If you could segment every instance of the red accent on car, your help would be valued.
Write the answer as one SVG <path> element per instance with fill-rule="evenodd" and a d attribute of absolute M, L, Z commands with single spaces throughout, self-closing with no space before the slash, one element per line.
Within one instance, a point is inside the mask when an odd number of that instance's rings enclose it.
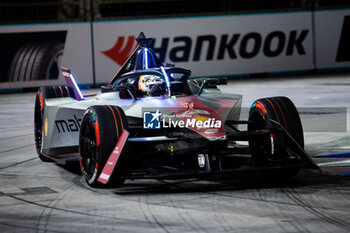
<path fill-rule="evenodd" d="M 272 107 L 275 113 L 277 120 L 277 122 L 280 122 L 277 112 L 274 106 L 270 100 L 268 99 L 266 99 Z"/>
<path fill-rule="evenodd" d="M 83 169 L 81 160 L 80 147 L 78 151 L 79 159 L 79 163 L 81 171 L 82 173 L 83 171 Z"/>
<path fill-rule="evenodd" d="M 265 117 L 266 113 L 266 110 L 264 106 L 263 107 L 263 103 L 262 105 L 258 100 L 256 103 L 256 106 L 255 107 L 259 109 L 263 114 Z"/>
<path fill-rule="evenodd" d="M 97 93 L 93 94 L 89 94 L 83 96 L 85 97 L 92 97 L 97 95 Z"/>
<path fill-rule="evenodd" d="M 276 109 L 272 103 L 269 99 L 266 99 L 272 107 L 275 113 L 277 120 L 277 122 L 281 123 L 281 122 L 277 113 Z M 284 145 L 283 136 L 280 136 L 281 140 L 281 145 L 283 149 Z M 284 117 L 283 114 L 282 116 Z"/>
<path fill-rule="evenodd" d="M 43 100 L 43 96 L 41 92 L 40 93 L 40 100 L 41 110 L 43 110 L 44 104 Z"/>
<path fill-rule="evenodd" d="M 63 92 L 61 86 L 58 86 L 60 90 L 61 94 L 61 97 L 65 96 L 63 94 Z"/>
<path fill-rule="evenodd" d="M 109 180 L 114 170 L 119 158 L 122 151 L 129 135 L 129 133 L 127 130 L 123 130 L 123 132 L 120 137 L 114 149 L 108 159 L 98 179 L 98 181 L 104 184 L 106 184 Z"/>
<path fill-rule="evenodd" d="M 97 121 L 94 122 L 96 137 L 96 145 L 99 146 L 100 146 L 100 135 L 98 123 Z"/>
<path fill-rule="evenodd" d="M 278 102 L 273 98 L 274 103 L 275 102 L 279 109 L 283 119 L 284 126 L 287 131 L 287 128 L 288 130 L 287 125 L 284 114 Z"/>
<path fill-rule="evenodd" d="M 70 97 L 69 91 L 67 86 L 65 86 L 65 88 L 67 92 L 67 96 Z"/>
<path fill-rule="evenodd" d="M 118 125 L 117 124 L 116 117 L 113 110 L 110 106 L 108 106 L 110 109 L 112 113 L 114 119 L 117 136 L 117 139 L 119 139 Z"/>
<path fill-rule="evenodd" d="M 75 82 L 71 74 L 71 72 L 69 68 L 61 67 L 61 70 L 64 77 L 68 86 L 70 86 L 73 90 L 75 94 L 76 98 L 78 101 L 83 100 L 83 96 L 81 99 L 81 96 L 80 96 L 76 86 L 75 87 L 74 82 Z"/>
<path fill-rule="evenodd" d="M 182 120 L 185 122 L 189 119 L 195 119 L 201 117 L 208 118 L 221 121 L 221 128 L 215 128 L 215 132 L 211 131 L 212 127 L 206 128 L 203 127 L 199 128 L 190 126 L 187 128 L 205 137 L 209 137 L 214 138 L 226 136 L 224 128 L 224 124 L 225 118 L 228 114 L 225 112 L 220 112 L 221 110 L 228 111 L 232 108 L 228 108 L 225 102 L 220 103 L 221 106 L 225 106 L 220 109 L 215 109 L 210 107 L 201 100 L 194 96 L 184 96 L 180 97 L 177 97 L 175 101 L 172 100 L 172 104 L 169 108 L 169 111 L 176 115 L 177 115 L 178 120 Z M 187 103 L 192 103 L 197 109 L 189 108 L 190 104 Z M 230 101 L 230 106 L 236 103 Z"/>

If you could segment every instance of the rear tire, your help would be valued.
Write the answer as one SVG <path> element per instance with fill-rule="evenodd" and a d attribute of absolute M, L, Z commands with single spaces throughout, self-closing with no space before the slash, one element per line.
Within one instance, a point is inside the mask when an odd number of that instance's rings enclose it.
<path fill-rule="evenodd" d="M 271 125 L 270 119 L 279 122 L 301 147 L 304 148 L 303 130 L 300 118 L 296 108 L 292 101 L 286 97 L 272 97 L 270 98 L 265 98 L 259 99 L 253 103 L 249 113 L 249 120 L 255 122 L 248 125 L 248 130 L 260 130 L 269 128 Z M 279 134 L 273 134 L 269 135 L 263 135 L 249 141 L 249 145 L 252 157 L 257 166 L 271 166 L 272 161 L 282 159 L 288 156 L 287 149 L 289 147 L 293 148 L 293 146 L 289 144 L 287 148 L 288 139 Z M 263 175 L 269 177 L 273 176 L 288 177 L 296 175 L 300 169 L 298 168 L 288 168 L 288 169 L 268 171 L 262 173 Z"/>
<path fill-rule="evenodd" d="M 35 143 L 36 151 L 40 160 L 44 162 L 48 162 L 53 161 L 48 158 L 41 153 L 42 141 L 44 134 L 44 114 L 45 100 L 51 98 L 70 97 L 75 98 L 74 90 L 70 87 L 63 85 L 59 86 L 40 87 L 36 96 L 35 102 L 34 121 L 34 131 Z"/>
<path fill-rule="evenodd" d="M 80 154 L 79 158 L 84 177 L 89 186 L 94 187 L 99 187 L 103 184 L 98 181 L 98 179 L 107 161 L 124 129 L 127 129 L 127 121 L 124 112 L 120 107 L 114 106 L 93 106 L 88 108 L 83 117 L 80 131 L 79 144 L 79 148 Z M 125 181 L 125 179 L 119 178 L 117 174 L 113 173 L 107 185 L 110 186 L 121 186 Z"/>

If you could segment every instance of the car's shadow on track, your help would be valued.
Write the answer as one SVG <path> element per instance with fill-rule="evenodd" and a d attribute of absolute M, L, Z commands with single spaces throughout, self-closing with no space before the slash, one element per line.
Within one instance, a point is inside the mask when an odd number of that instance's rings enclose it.
<path fill-rule="evenodd" d="M 78 162 L 67 165 L 56 165 L 75 176 L 73 182 L 82 187 L 91 189 L 99 193 L 121 195 L 150 194 L 195 193 L 229 191 L 239 191 L 253 189 L 277 189 L 289 187 L 299 188 L 304 187 L 324 187 L 350 185 L 350 179 L 327 174 L 319 170 L 302 170 L 297 176 L 283 179 L 278 179 L 278 177 L 266 179 L 260 176 L 258 172 L 239 172 L 229 175 L 224 175 L 212 176 L 208 178 L 184 179 L 176 179 L 172 180 L 168 179 L 163 180 L 161 179 L 151 179 L 127 180 L 123 186 L 119 187 L 102 186 L 98 188 L 90 188 L 81 177 L 81 170 Z"/>
<path fill-rule="evenodd" d="M 65 165 L 57 164 L 57 166 L 58 166 L 70 173 L 76 175 L 82 175 L 82 174 L 79 162 L 72 162 L 70 163 Z"/>
<path fill-rule="evenodd" d="M 156 194 L 187 193 L 198 193 L 216 191 L 214 192 L 223 191 L 238 191 L 252 189 L 276 189 L 288 187 L 327 187 L 335 185 L 349 184 L 349 180 L 340 177 L 328 175 L 318 171 L 317 172 L 305 170 L 299 173 L 296 177 L 280 180 L 282 179 L 267 179 L 263 178 L 257 173 L 239 173 L 229 176 L 220 176 L 204 179 L 193 179 L 171 180 L 145 180 L 127 181 L 122 187 L 111 189 L 111 192 L 118 195 L 147 194 Z"/>

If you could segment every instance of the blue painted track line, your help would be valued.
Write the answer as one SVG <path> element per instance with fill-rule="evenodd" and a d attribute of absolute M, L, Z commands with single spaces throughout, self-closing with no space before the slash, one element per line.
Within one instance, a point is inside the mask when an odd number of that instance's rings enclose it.
<path fill-rule="evenodd" d="M 350 152 L 340 152 L 336 153 L 331 153 L 319 154 L 314 157 L 316 158 L 331 158 L 329 157 L 339 158 L 350 157 Z"/>
<path fill-rule="evenodd" d="M 337 175 L 342 176 L 350 176 L 350 171 L 348 172 L 337 173 Z"/>

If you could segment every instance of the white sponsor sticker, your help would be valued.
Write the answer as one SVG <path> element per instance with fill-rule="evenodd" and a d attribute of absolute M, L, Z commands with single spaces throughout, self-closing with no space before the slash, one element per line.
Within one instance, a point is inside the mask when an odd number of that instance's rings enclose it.
<path fill-rule="evenodd" d="M 110 176 L 111 175 L 108 175 L 104 173 L 103 172 L 100 176 L 101 179 L 108 180 Z"/>

